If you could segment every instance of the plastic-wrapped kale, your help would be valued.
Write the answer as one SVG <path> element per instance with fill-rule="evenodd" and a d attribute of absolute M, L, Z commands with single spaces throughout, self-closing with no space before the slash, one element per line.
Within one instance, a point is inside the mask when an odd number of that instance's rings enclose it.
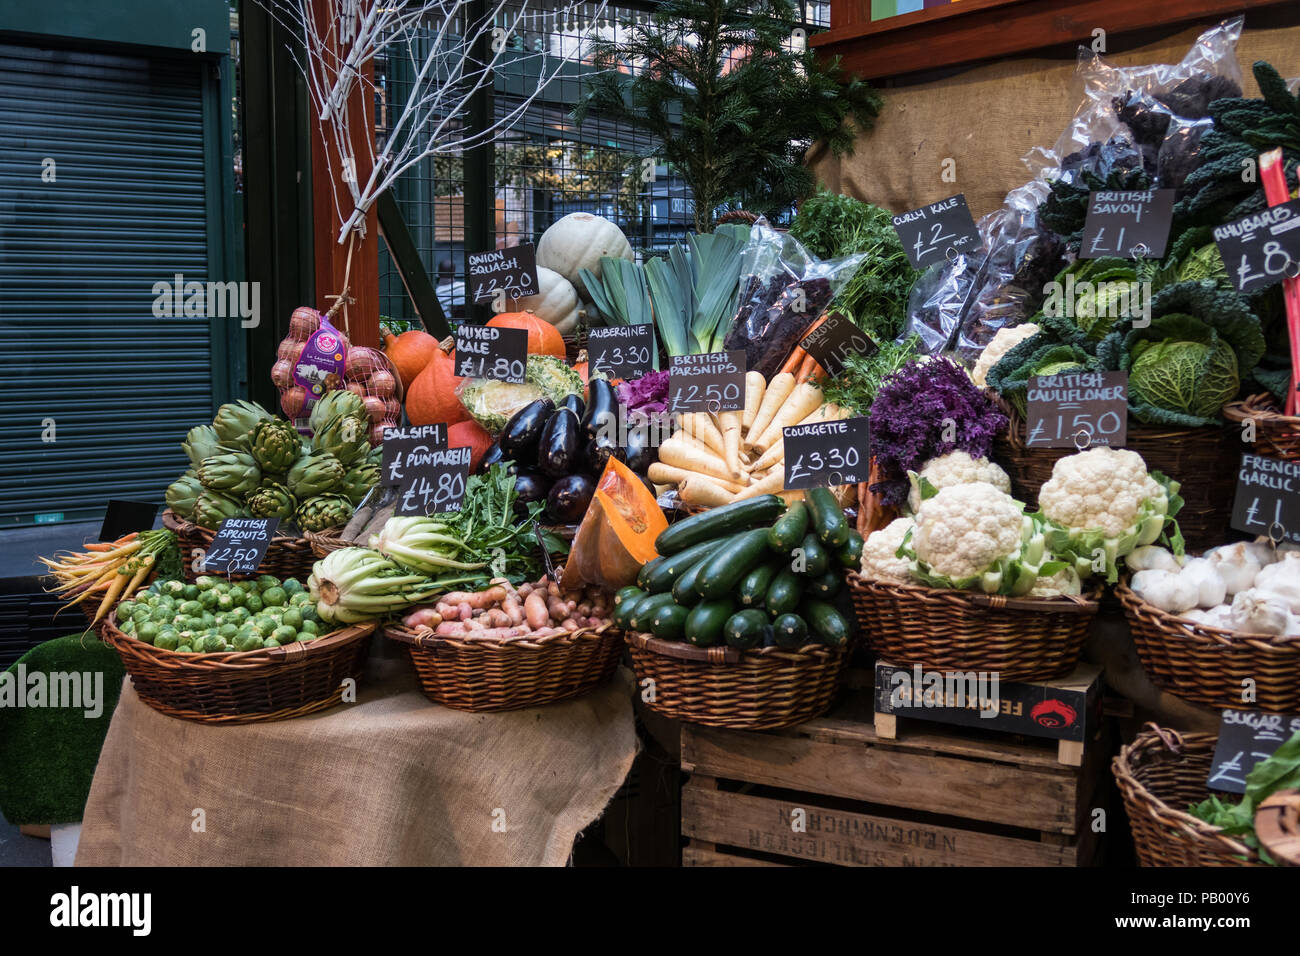
<path fill-rule="evenodd" d="M 1039 221 L 1046 227 L 1064 238 L 1071 251 L 1076 251 L 1081 241 L 1090 192 L 1094 190 L 1142 190 L 1152 188 L 1155 179 L 1146 171 L 1140 149 L 1129 138 L 1116 136 L 1103 144 L 1093 143 L 1087 149 L 1066 157 L 1061 164 L 1061 176 L 1052 183 L 1050 194 L 1038 210 Z"/>
<path fill-rule="evenodd" d="M 1119 120 L 1125 124 L 1142 154 L 1144 170 L 1155 176 L 1157 169 L 1157 157 L 1174 115 L 1154 99 L 1134 90 L 1126 90 L 1123 96 L 1112 98 L 1112 105 Z"/>
<path fill-rule="evenodd" d="M 1200 119 L 1210 117 L 1209 105 L 1217 99 L 1241 97 L 1242 91 L 1240 85 L 1231 76 L 1203 73 L 1197 73 L 1179 83 L 1171 90 L 1156 97 L 1174 115 L 1188 119 Z"/>

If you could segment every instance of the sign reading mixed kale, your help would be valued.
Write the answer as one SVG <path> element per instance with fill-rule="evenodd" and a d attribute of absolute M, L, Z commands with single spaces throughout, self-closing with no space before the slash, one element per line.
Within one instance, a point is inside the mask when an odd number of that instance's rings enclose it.
<path fill-rule="evenodd" d="M 467 325 L 462 325 L 456 329 L 456 375 L 467 378 L 486 378 L 515 383 L 525 383 L 527 363 L 528 332 L 523 329 Z"/>

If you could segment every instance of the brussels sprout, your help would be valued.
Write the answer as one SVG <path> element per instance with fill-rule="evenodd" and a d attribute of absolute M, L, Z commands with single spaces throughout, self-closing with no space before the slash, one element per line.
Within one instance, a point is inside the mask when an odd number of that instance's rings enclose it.
<path fill-rule="evenodd" d="M 296 640 L 299 642 L 307 642 L 315 639 L 316 635 L 305 632 L 301 632 L 296 635 Z"/>
<path fill-rule="evenodd" d="M 130 614 L 130 619 L 134 621 L 137 625 L 152 620 L 155 612 L 146 605 L 136 604 Z M 123 620 L 125 616 L 119 605 L 118 617 L 119 621 Z"/>
<path fill-rule="evenodd" d="M 315 604 L 308 602 L 301 606 L 300 611 L 304 622 L 317 622 L 319 618 Z"/>
<path fill-rule="evenodd" d="M 219 580 L 217 577 L 209 575 L 201 575 L 196 578 L 193 584 L 201 590 L 207 590 L 216 586 Z"/>
<path fill-rule="evenodd" d="M 155 644 L 158 636 L 161 630 L 157 624 L 151 622 L 142 624 L 135 628 L 135 636 L 140 640 L 148 644 Z"/>
<path fill-rule="evenodd" d="M 247 597 L 245 606 L 249 612 L 255 615 L 263 609 L 263 602 L 261 598 L 258 594 L 250 593 Z"/>
<path fill-rule="evenodd" d="M 286 592 L 280 586 L 273 586 L 262 592 L 261 597 L 264 605 L 277 606 L 281 606 L 285 604 L 287 600 Z"/>
<path fill-rule="evenodd" d="M 179 597 L 184 600 L 194 600 L 198 599 L 201 593 L 201 589 L 197 586 L 193 584 L 188 584 L 183 587 L 179 593 Z"/>
<path fill-rule="evenodd" d="M 233 642 L 233 646 L 237 652 L 245 652 L 262 648 L 262 638 L 252 633 L 245 633 L 236 637 Z"/>
<path fill-rule="evenodd" d="M 232 640 L 239 632 L 238 626 L 233 623 L 224 623 L 219 626 L 217 633 L 222 637 L 228 641 Z"/>
<path fill-rule="evenodd" d="M 292 628 L 296 631 L 300 628 L 303 622 L 303 618 L 300 610 L 294 606 L 285 610 L 281 616 L 280 621 L 282 625 Z"/>
<path fill-rule="evenodd" d="M 304 620 L 299 628 L 299 633 L 303 635 L 308 635 L 313 637 L 318 635 L 319 626 L 316 621 Z"/>
<path fill-rule="evenodd" d="M 275 628 L 271 636 L 282 644 L 292 643 L 296 639 L 296 632 L 294 628 L 281 625 Z"/>
<path fill-rule="evenodd" d="M 165 650 L 177 650 L 179 646 L 177 636 L 174 634 L 159 634 L 155 639 L 153 643 L 155 647 Z"/>
<path fill-rule="evenodd" d="M 280 586 L 286 593 L 290 595 L 301 593 L 305 591 L 304 585 L 295 578 L 286 578 Z"/>
<path fill-rule="evenodd" d="M 234 607 L 242 607 L 247 599 L 248 593 L 247 589 L 240 585 L 235 585 L 229 590 L 228 595 Z"/>
<path fill-rule="evenodd" d="M 183 645 L 179 645 L 174 649 L 179 653 L 185 653 L 189 654 L 195 652 L 194 648 L 187 644 Z"/>
<path fill-rule="evenodd" d="M 257 585 L 259 590 L 263 590 L 278 587 L 280 583 L 278 579 L 270 575 L 260 575 L 256 580 Z"/>
<path fill-rule="evenodd" d="M 173 597 L 180 595 L 184 591 L 187 586 L 184 581 L 172 580 L 165 583 L 163 593 Z"/>
<path fill-rule="evenodd" d="M 131 617 L 138 606 L 132 601 L 126 600 L 119 603 L 116 608 L 117 618 L 121 620 Z"/>
<path fill-rule="evenodd" d="M 203 605 L 198 601 L 189 600 L 182 602 L 177 610 L 177 614 L 187 617 L 201 614 L 203 610 Z"/>
<path fill-rule="evenodd" d="M 251 613 L 246 607 L 240 606 L 233 609 L 226 615 L 226 619 L 238 624 L 251 619 Z"/>
<path fill-rule="evenodd" d="M 220 611 L 230 611 L 236 606 L 233 600 L 229 594 L 223 594 L 219 596 L 217 603 L 217 609 Z"/>
<path fill-rule="evenodd" d="M 273 637 L 268 637 L 263 640 L 262 646 L 265 648 L 272 648 L 281 646 L 279 642 Z"/>
<path fill-rule="evenodd" d="M 204 611 L 199 617 L 201 625 L 204 629 L 209 629 L 214 628 L 217 624 L 216 615 L 209 611 Z"/>
<path fill-rule="evenodd" d="M 119 629 L 125 634 L 132 636 L 134 636 L 136 629 L 136 623 L 132 620 L 128 620 L 121 623 Z"/>
<path fill-rule="evenodd" d="M 203 608 L 210 609 L 215 608 L 219 601 L 220 595 L 215 588 L 202 591 L 198 599 Z"/>
<path fill-rule="evenodd" d="M 224 651 L 226 641 L 218 635 L 212 634 L 203 636 L 197 642 L 196 649 L 204 653 L 216 653 Z"/>

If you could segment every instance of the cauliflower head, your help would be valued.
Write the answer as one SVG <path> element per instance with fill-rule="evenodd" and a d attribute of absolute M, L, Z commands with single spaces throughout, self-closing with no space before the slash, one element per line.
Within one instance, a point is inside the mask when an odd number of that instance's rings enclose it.
<path fill-rule="evenodd" d="M 950 453 L 933 458 L 926 462 L 919 473 L 908 473 L 912 485 L 908 500 L 909 507 L 914 512 L 919 508 L 923 497 L 923 482 L 927 482 L 935 491 L 955 485 L 977 482 L 986 482 L 1006 494 L 1011 492 L 1011 484 L 1007 474 L 1000 466 L 983 457 L 975 458 L 963 450 L 955 450 Z"/>
<path fill-rule="evenodd" d="M 914 527 L 913 519 L 908 516 L 894 519 L 890 524 L 871 533 L 866 539 L 862 551 L 860 568 L 863 576 L 872 580 L 900 583 L 908 583 L 911 579 L 912 560 L 905 557 L 898 557 L 897 553 L 908 534 Z"/>
<path fill-rule="evenodd" d="M 1040 574 L 1027 596 L 1034 598 L 1049 598 L 1061 596 L 1079 596 L 1082 592 L 1082 583 L 1079 575 L 1073 566 L 1066 564 L 1054 573 L 1050 574 Z"/>
<path fill-rule="evenodd" d="M 1109 583 L 1118 580 L 1118 561 L 1139 546 L 1152 544 L 1161 539 L 1168 521 L 1174 530 L 1167 540 L 1174 555 L 1182 557 L 1182 539 L 1172 519 L 1183 502 L 1177 494 L 1179 485 L 1157 472 L 1149 473 L 1141 456 L 1132 451 L 1101 446 L 1057 460 L 1051 478 L 1039 490 L 1039 506 L 1042 516 L 1049 522 L 1048 543 L 1051 550 L 1072 560 L 1082 579 L 1105 570 Z"/>
<path fill-rule="evenodd" d="M 973 382 L 981 388 L 987 387 L 987 376 L 989 372 L 1011 348 L 1040 331 L 1040 327 L 1033 323 L 1025 323 L 1018 326 L 1001 328 L 979 355 L 970 374 Z"/>
<path fill-rule="evenodd" d="M 1035 521 L 1024 513 L 1022 504 L 985 481 L 948 486 L 923 501 L 915 517 L 915 530 L 905 545 L 916 562 L 916 576 L 931 586 L 981 590 L 987 593 L 1023 595 L 1032 588 L 1042 570 L 1053 572 L 1059 568 L 1045 565 L 1047 555 L 1044 538 Z"/>

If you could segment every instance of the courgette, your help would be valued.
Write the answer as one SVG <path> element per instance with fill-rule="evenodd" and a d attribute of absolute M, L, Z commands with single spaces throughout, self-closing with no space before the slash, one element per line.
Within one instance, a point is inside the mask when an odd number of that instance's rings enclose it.
<path fill-rule="evenodd" d="M 776 575 L 785 564 L 785 560 L 761 564 L 750 571 L 741 579 L 738 589 L 738 598 L 741 605 L 745 607 L 759 607 L 764 604 L 768 588 Z"/>
<path fill-rule="evenodd" d="M 644 591 L 648 591 L 647 587 L 647 583 L 651 576 L 653 576 L 657 569 L 663 565 L 667 560 L 664 556 L 659 556 L 644 564 L 638 573 L 636 580 L 636 586 Z"/>
<path fill-rule="evenodd" d="M 796 559 L 795 566 L 803 576 L 814 578 L 824 574 L 830 567 L 830 554 L 821 544 L 813 532 L 809 532 L 799 545 L 801 552 Z"/>
<path fill-rule="evenodd" d="M 768 557 L 767 540 L 767 529 L 760 528 L 742 533 L 709 556 L 698 573 L 695 585 L 701 596 L 707 599 L 717 599 L 733 593 L 744 576 Z"/>
<path fill-rule="evenodd" d="M 798 614 L 787 613 L 778 616 L 772 623 L 772 627 L 775 643 L 779 646 L 786 649 L 792 649 L 801 647 L 808 642 L 808 636 L 809 632 L 807 624 Z"/>
<path fill-rule="evenodd" d="M 842 571 L 836 567 L 821 575 L 808 581 L 805 586 L 806 593 L 811 597 L 827 599 L 834 597 L 840 589 L 842 582 Z"/>
<path fill-rule="evenodd" d="M 850 529 L 844 511 L 829 488 L 812 488 L 805 493 L 811 524 L 819 540 L 829 548 L 838 549 L 847 542 Z"/>
<path fill-rule="evenodd" d="M 648 593 L 638 587 L 629 585 L 618 590 L 614 595 L 613 602 L 614 607 L 617 608 L 627 600 L 634 598 L 644 597 Z"/>
<path fill-rule="evenodd" d="M 682 641 L 684 634 L 685 623 L 690 609 L 674 603 L 659 607 L 653 612 L 649 625 L 649 630 L 657 638 L 670 641 Z"/>
<path fill-rule="evenodd" d="M 675 523 L 660 533 L 654 545 L 659 555 L 674 555 L 692 546 L 719 538 L 761 524 L 769 524 L 785 510 L 784 501 L 778 495 L 763 495 L 714 508 Z"/>
<path fill-rule="evenodd" d="M 723 599 L 702 602 L 689 612 L 685 625 L 685 637 L 688 642 L 696 646 L 711 646 L 717 644 L 722 638 L 724 626 L 735 610 L 734 603 L 729 597 Z"/>
<path fill-rule="evenodd" d="M 692 607 L 700 601 L 702 597 L 698 589 L 698 581 L 700 572 L 712 557 L 716 549 L 709 551 L 693 563 L 673 584 L 671 591 L 675 601 L 683 606 Z"/>
<path fill-rule="evenodd" d="M 729 646 L 741 649 L 750 649 L 761 645 L 767 628 L 767 615 L 755 608 L 737 612 L 728 618 L 723 629 L 724 640 Z"/>
<path fill-rule="evenodd" d="M 860 570 L 862 553 L 865 542 L 863 537 L 857 530 L 850 530 L 848 538 L 844 545 L 838 549 L 837 556 L 841 566 L 855 571 Z"/>
<path fill-rule="evenodd" d="M 768 589 L 765 602 L 768 613 L 773 616 L 777 616 L 794 611 L 797 607 L 802 596 L 803 585 L 798 575 L 788 567 L 784 567 L 777 573 Z"/>
<path fill-rule="evenodd" d="M 650 623 L 656 611 L 673 603 L 673 598 L 670 592 L 650 595 L 638 601 L 628 617 L 631 630 L 644 632 L 650 630 Z"/>
<path fill-rule="evenodd" d="M 848 622 L 833 605 L 824 601 L 813 599 L 806 599 L 801 606 L 800 613 L 807 622 L 812 632 L 822 643 L 835 648 L 841 648 L 847 645 L 850 634 Z"/>
<path fill-rule="evenodd" d="M 670 590 L 676 580 L 693 564 L 724 544 L 728 538 L 723 538 L 703 542 L 669 557 L 658 559 L 659 563 L 650 574 L 645 576 L 643 581 L 639 575 L 638 581 L 648 593 L 662 593 Z"/>
<path fill-rule="evenodd" d="M 768 542 L 770 547 L 779 553 L 788 555 L 799 543 L 807 533 L 809 517 L 807 505 L 800 499 L 789 506 L 787 512 L 777 519 L 768 532 Z"/>
<path fill-rule="evenodd" d="M 611 616 L 615 626 L 624 629 L 631 629 L 631 616 L 637 605 L 650 596 L 643 593 L 640 597 L 633 596 L 626 598 L 615 607 Z"/>

